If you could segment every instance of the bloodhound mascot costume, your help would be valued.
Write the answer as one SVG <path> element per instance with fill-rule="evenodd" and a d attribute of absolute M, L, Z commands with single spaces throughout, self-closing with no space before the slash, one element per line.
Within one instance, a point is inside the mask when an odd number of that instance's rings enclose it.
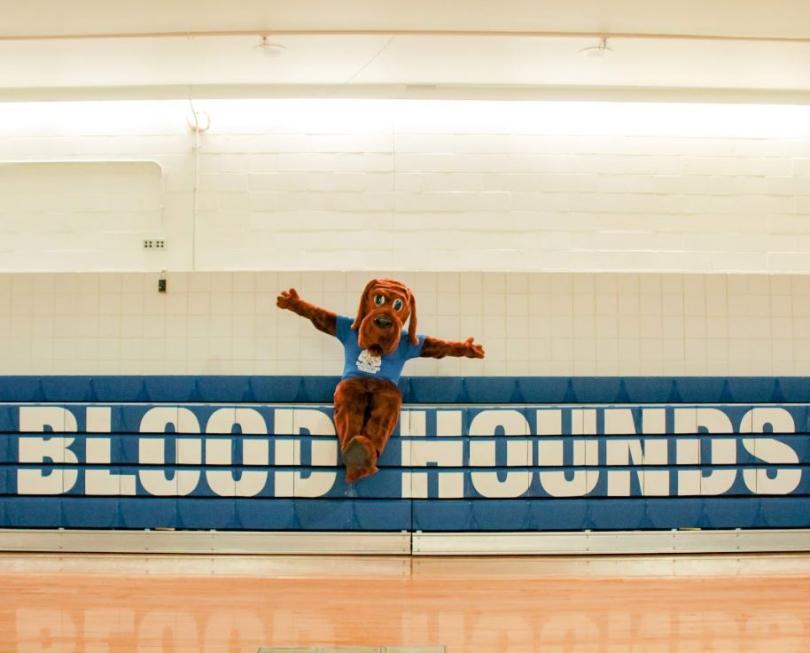
<path fill-rule="evenodd" d="M 334 420 L 341 450 L 346 467 L 346 481 L 351 483 L 377 472 L 377 459 L 384 449 L 399 419 L 402 397 L 397 385 L 405 362 L 416 357 L 442 358 L 446 356 L 484 358 L 484 349 L 471 338 L 459 343 L 417 335 L 416 303 L 412 291 L 403 283 L 390 279 L 374 279 L 368 283 L 361 297 L 356 319 L 340 316 L 302 300 L 294 289 L 282 292 L 277 299 L 277 305 L 310 320 L 317 329 L 338 338 L 344 347 L 345 361 L 343 373 L 334 395 Z M 410 320 L 408 330 L 402 330 L 406 320 Z"/>

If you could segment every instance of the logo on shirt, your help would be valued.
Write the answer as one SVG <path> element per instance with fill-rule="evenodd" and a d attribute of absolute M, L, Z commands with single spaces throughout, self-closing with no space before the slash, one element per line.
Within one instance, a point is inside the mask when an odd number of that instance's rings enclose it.
<path fill-rule="evenodd" d="M 356 362 L 356 366 L 360 371 L 372 374 L 378 373 L 381 367 L 382 361 L 380 356 L 374 356 L 367 350 L 362 350 Z"/>

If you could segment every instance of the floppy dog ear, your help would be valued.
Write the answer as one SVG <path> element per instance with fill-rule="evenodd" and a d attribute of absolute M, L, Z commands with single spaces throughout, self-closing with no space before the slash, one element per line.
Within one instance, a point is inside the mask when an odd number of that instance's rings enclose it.
<path fill-rule="evenodd" d="M 373 279 L 368 282 L 361 296 L 358 308 L 357 316 L 354 322 L 351 326 L 351 330 L 357 330 L 359 327 L 364 317 L 366 312 L 365 308 L 368 300 L 368 296 L 373 286 L 377 285 L 378 279 Z"/>
<path fill-rule="evenodd" d="M 416 305 L 415 296 L 409 291 L 408 295 L 409 297 L 411 310 L 408 329 L 409 333 L 409 340 L 412 345 L 418 344 L 417 325 Z"/>

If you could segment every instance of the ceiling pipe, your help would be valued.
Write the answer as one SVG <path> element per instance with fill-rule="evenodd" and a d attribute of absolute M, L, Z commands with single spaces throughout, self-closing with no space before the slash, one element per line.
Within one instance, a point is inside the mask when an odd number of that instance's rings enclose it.
<path fill-rule="evenodd" d="M 810 43 L 810 37 L 791 37 L 695 34 L 583 32 L 525 31 L 440 30 L 230 30 L 224 31 L 152 32 L 88 34 L 14 35 L 0 35 L 0 42 L 20 41 L 73 40 L 115 39 L 174 38 L 230 37 L 253 36 L 261 38 L 291 36 L 372 36 L 389 37 L 406 36 L 481 37 L 549 38 L 579 38 L 700 41 L 716 41 L 770 43 L 787 43 L 806 44 Z"/>

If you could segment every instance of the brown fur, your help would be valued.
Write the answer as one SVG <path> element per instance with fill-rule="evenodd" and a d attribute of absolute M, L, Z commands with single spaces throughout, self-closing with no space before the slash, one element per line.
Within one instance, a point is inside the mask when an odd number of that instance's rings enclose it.
<path fill-rule="evenodd" d="M 295 313 L 310 320 L 317 329 L 333 336 L 336 336 L 336 314 L 325 309 L 316 306 L 300 299 L 296 290 L 291 288 L 287 291 L 282 291 L 277 299 L 277 306 L 280 308 L 290 310 Z"/>
<path fill-rule="evenodd" d="M 410 319 L 408 328 L 409 340 L 414 345 L 418 343 L 416 309 L 414 297 L 410 289 L 399 281 L 388 279 L 373 279 L 366 285 L 359 302 L 357 316 L 351 328 L 358 331 L 359 346 L 364 349 L 378 348 L 382 354 L 390 354 L 399 344 L 401 332 L 406 320 Z M 375 320 L 379 317 L 386 317 L 392 321 L 392 328 L 384 330 L 375 325 Z M 385 303 L 379 306 L 373 302 L 376 296 L 385 297 Z M 394 302 L 398 299 L 404 303 L 398 312 L 393 308 Z"/>
<path fill-rule="evenodd" d="M 378 472 L 377 463 L 398 421 L 402 397 L 398 388 L 388 380 L 362 377 L 343 379 L 337 386 L 334 397 L 334 423 L 346 466 L 346 480 L 350 483 Z M 373 279 L 366 286 L 361 296 L 356 318 L 351 328 L 358 332 L 358 345 L 379 355 L 389 354 L 396 349 L 400 341 L 403 325 L 408 321 L 408 337 L 411 344 L 418 344 L 416 304 L 412 291 L 404 283 L 391 279 Z M 310 320 L 316 328 L 331 335 L 336 335 L 336 314 L 301 300 L 294 288 L 280 293 L 276 304 L 281 308 L 290 310 Z M 462 342 L 448 341 L 426 336 L 420 356 L 438 358 L 447 356 L 484 358 L 484 348 L 469 338 Z M 393 307 L 397 299 L 403 302 L 399 311 Z M 379 304 L 374 301 L 380 295 L 385 301 Z"/>
<path fill-rule="evenodd" d="M 339 382 L 334 395 L 334 420 L 342 453 L 346 452 L 352 440 L 357 440 L 367 453 L 366 459 L 355 465 L 347 465 L 347 481 L 352 482 L 377 472 L 376 461 L 383 451 L 398 421 L 402 397 L 399 389 L 387 380 L 381 379 L 353 377 Z"/>

